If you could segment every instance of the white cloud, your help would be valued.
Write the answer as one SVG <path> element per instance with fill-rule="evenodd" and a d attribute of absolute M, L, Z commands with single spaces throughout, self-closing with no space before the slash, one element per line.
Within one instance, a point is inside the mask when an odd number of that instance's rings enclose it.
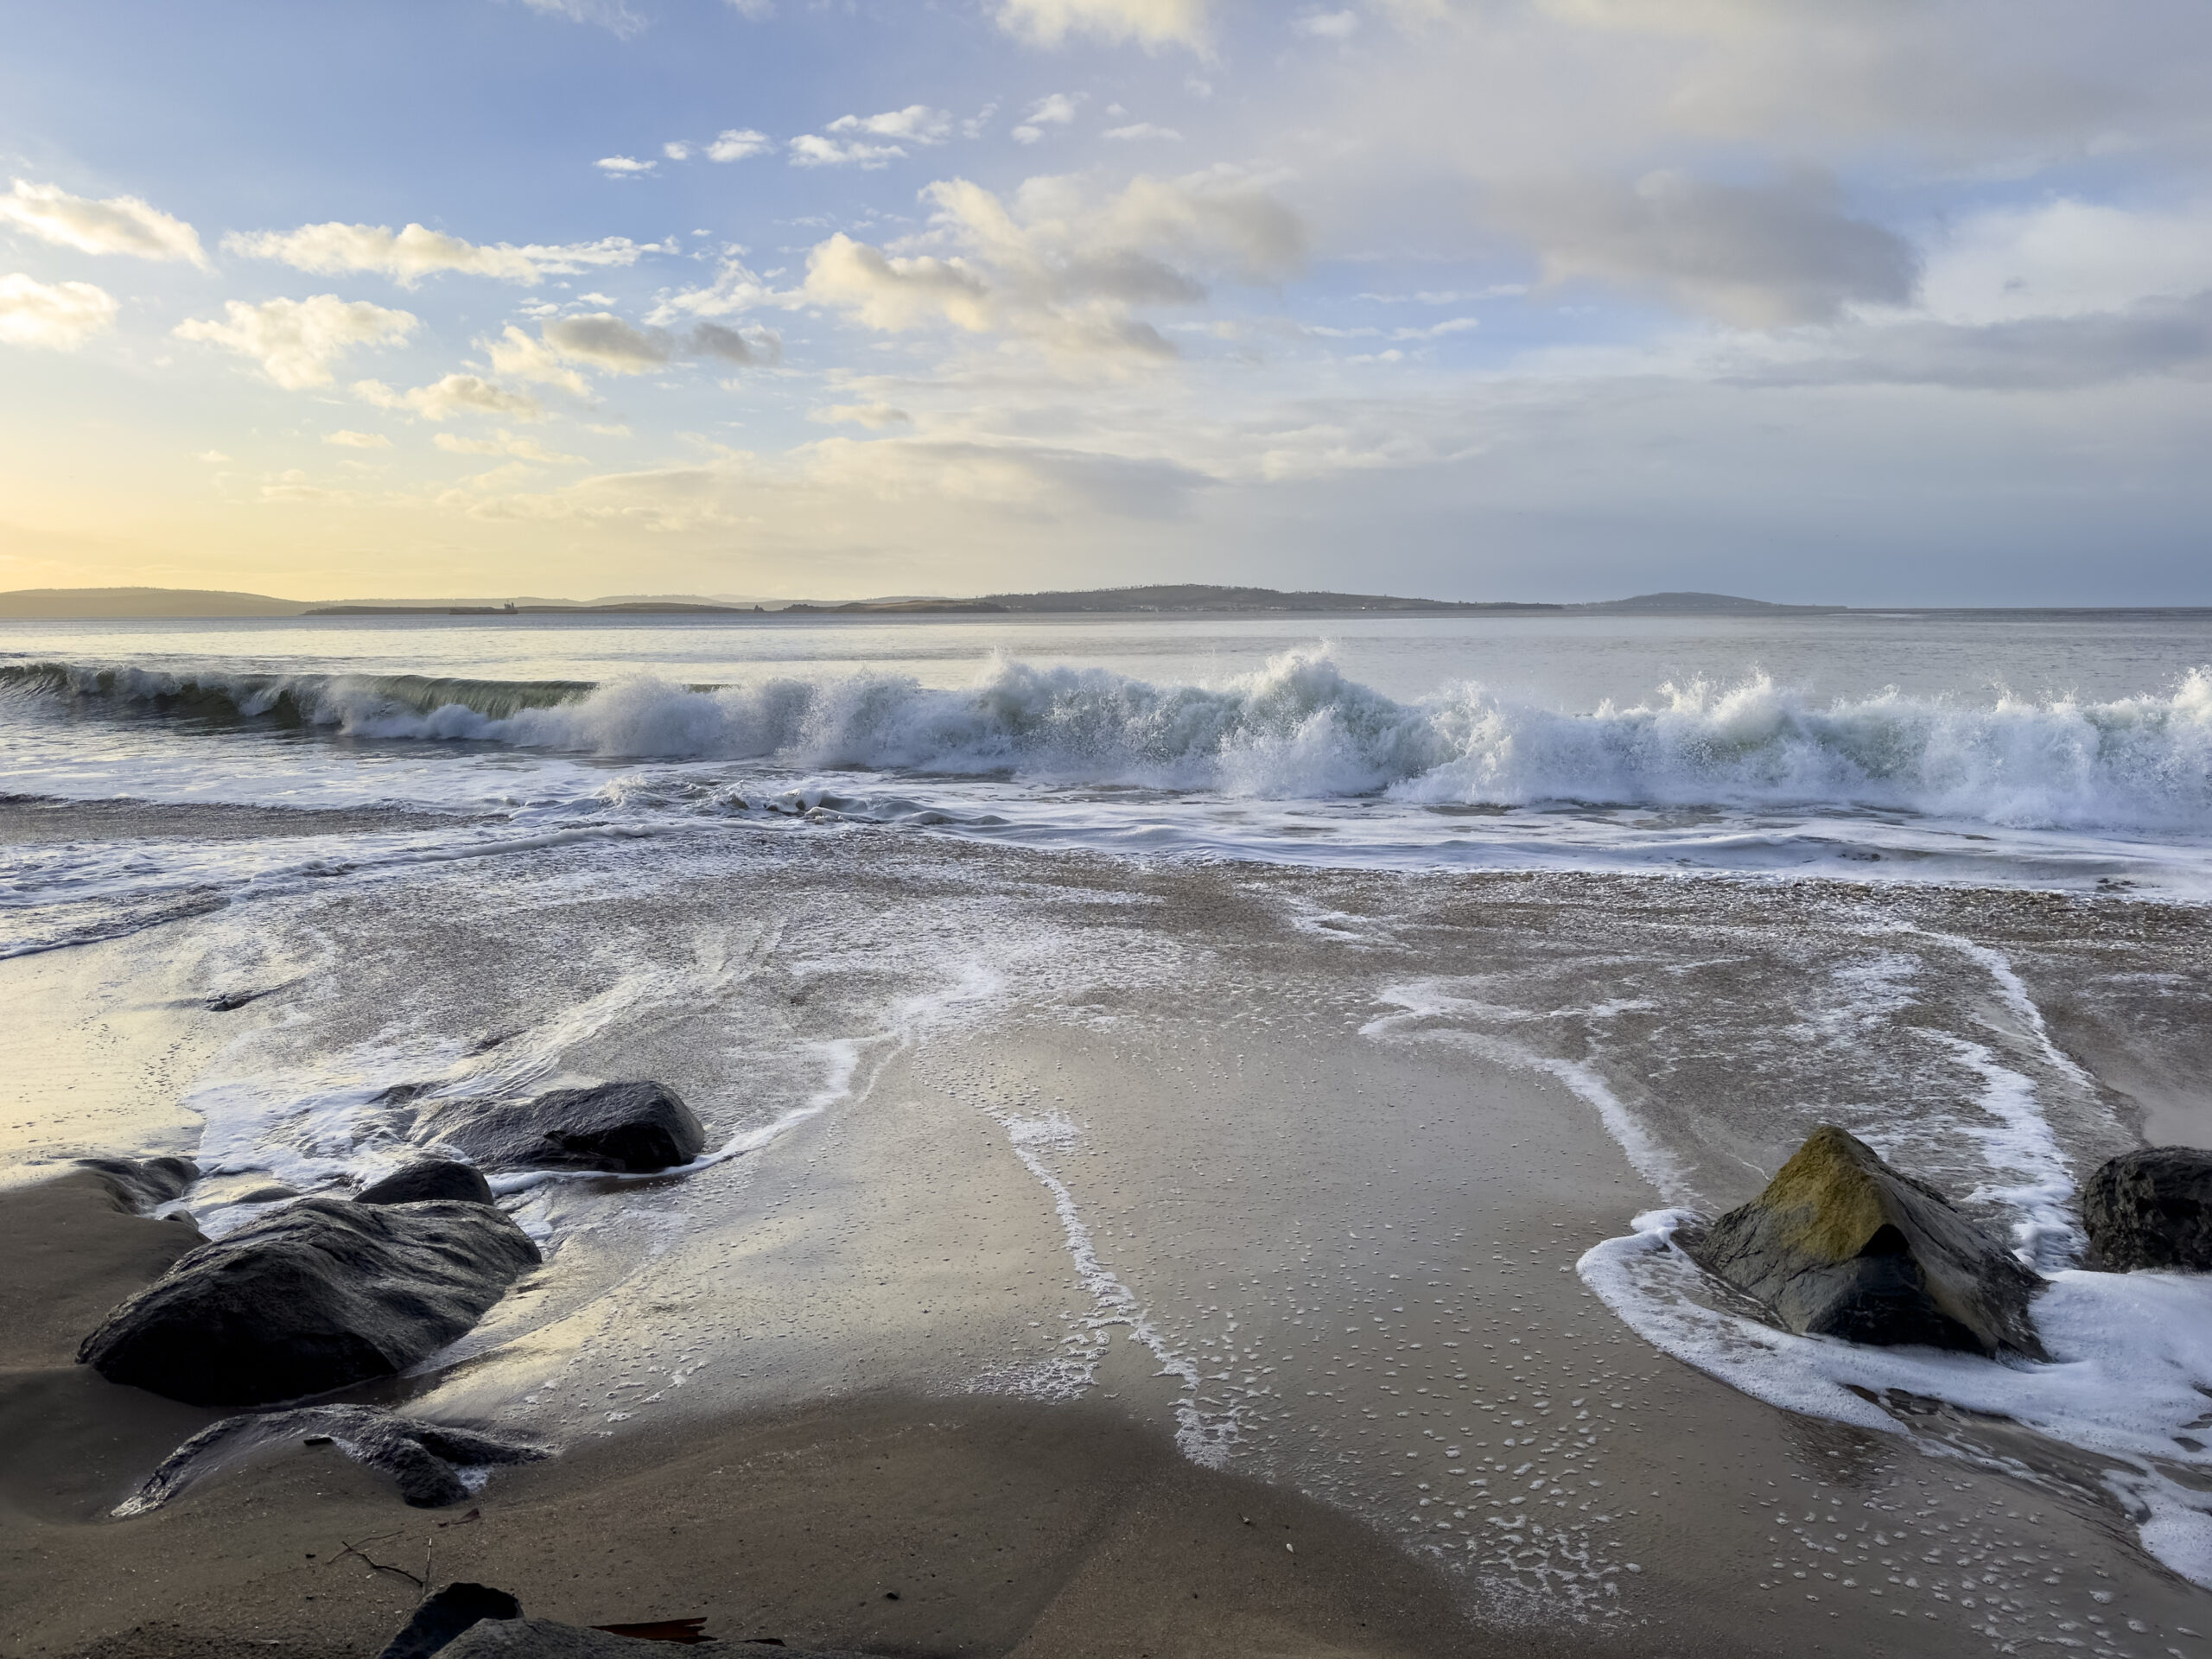
<path fill-rule="evenodd" d="M 1912 296 L 1917 276 L 1917 257 L 1902 238 L 1885 228 L 1847 215 L 1832 181 L 1804 173 L 1766 187 L 1718 184 L 1675 171 L 1648 174 L 1632 185 L 1584 179 L 1500 189 L 1492 199 L 1493 217 L 1534 245 L 1548 280 L 1589 276 L 1656 290 L 1681 306 L 1750 327 L 1828 321 L 1851 303 L 1903 304 Z"/>
<path fill-rule="evenodd" d="M 434 384 L 400 393 L 380 381 L 358 381 L 351 387 L 355 396 L 376 407 L 410 411 L 433 422 L 441 422 L 459 415 L 490 415 L 535 423 L 544 418 L 544 409 L 534 397 L 503 389 L 477 375 L 451 373 Z"/>
<path fill-rule="evenodd" d="M 1135 310 L 1143 305 L 1192 305 L 1206 298 L 1205 279 L 1219 275 L 1260 284 L 1279 282 L 1303 266 L 1305 229 L 1292 211 L 1242 175 L 1214 172 L 1173 181 L 1140 175 L 1120 192 L 1101 197 L 1087 179 L 1033 177 L 1008 201 L 965 180 L 938 182 L 923 193 L 936 211 L 925 234 L 880 249 L 839 233 L 810 251 L 804 297 L 846 312 L 867 327 L 887 332 L 946 325 L 971 333 L 1000 332 L 1025 336 L 1060 352 L 1168 354 L 1173 348 Z"/>
<path fill-rule="evenodd" d="M 480 342 L 487 353 L 494 373 L 505 378 L 527 384 L 552 385 L 579 397 L 588 395 L 588 383 L 541 340 L 509 324 L 499 338 Z"/>
<path fill-rule="evenodd" d="M 931 145 L 944 143 L 951 129 L 952 120 L 948 112 L 917 104 L 900 110 L 864 117 L 848 115 L 831 122 L 825 130 L 838 134 L 864 134 L 870 137 Z"/>
<path fill-rule="evenodd" d="M 769 152 L 774 149 L 774 143 L 766 134 L 749 129 L 724 130 L 706 149 L 706 155 L 714 162 L 725 163 L 734 162 Z"/>
<path fill-rule="evenodd" d="M 601 158 L 594 162 L 594 166 L 611 177 L 622 177 L 649 174 L 657 168 L 658 162 L 617 155 Z"/>
<path fill-rule="evenodd" d="M 779 296 L 737 257 L 724 260 L 713 283 L 706 288 L 681 291 L 662 301 L 647 318 L 648 322 L 662 326 L 675 321 L 682 315 L 706 317 L 728 316 L 775 302 Z"/>
<path fill-rule="evenodd" d="M 727 0 L 727 3 L 741 16 L 752 21 L 764 21 L 772 17 L 776 13 L 772 0 Z"/>
<path fill-rule="evenodd" d="M 859 141 L 842 143 L 817 135 L 804 135 L 789 141 L 791 165 L 801 167 L 855 165 L 868 170 L 876 170 L 908 153 L 897 144 L 874 144 Z"/>
<path fill-rule="evenodd" d="M 180 323 L 173 332 L 178 338 L 215 345 L 257 359 L 276 385 L 295 390 L 330 384 L 333 363 L 355 347 L 390 345 L 404 340 L 419 324 L 413 314 L 326 294 L 299 301 L 279 298 L 257 305 L 234 301 L 226 302 L 226 320 L 196 319 Z"/>
<path fill-rule="evenodd" d="M 289 232 L 235 233 L 224 238 L 225 250 L 241 256 L 276 260 L 308 272 L 327 275 L 359 271 L 378 272 L 410 288 L 426 276 L 447 271 L 535 285 L 547 275 L 575 274 L 588 269 L 632 266 L 645 252 L 663 251 L 655 245 L 639 245 L 626 238 L 607 238 L 596 242 L 553 245 L 477 245 L 411 222 L 397 233 L 387 226 L 329 223 L 303 226 Z"/>
<path fill-rule="evenodd" d="M 1179 131 L 1149 123 L 1139 123 L 1108 130 L 1103 134 L 1107 139 L 1122 142 L 1159 141 L 1181 142 L 1184 137 Z"/>
<path fill-rule="evenodd" d="M 523 0 L 530 9 L 547 15 L 563 16 L 575 22 L 601 25 L 620 36 L 630 36 L 644 28 L 645 20 L 630 10 L 625 0 Z"/>
<path fill-rule="evenodd" d="M 1960 219 L 1930 252 L 1922 287 L 1929 311 L 1949 321 L 1977 323 L 2114 311 L 2147 299 L 2186 297 L 2212 288 L 2212 202 L 2176 209 L 2140 210 L 2063 198 L 2032 207 L 1983 211 Z"/>
<path fill-rule="evenodd" d="M 1351 38 L 1357 30 L 1360 20 L 1357 13 L 1348 9 L 1333 12 L 1315 12 L 1294 20 L 1291 26 L 1294 33 L 1311 38 L 1342 41 Z"/>
<path fill-rule="evenodd" d="M 0 197 L 0 226 L 10 226 L 48 242 L 92 254 L 121 254 L 154 260 L 183 260 L 207 270 L 210 264 L 194 227 L 130 195 L 99 200 L 69 195 L 56 186 L 37 184 L 17 178 L 10 194 Z"/>
<path fill-rule="evenodd" d="M 433 444 L 447 453 L 479 455 L 503 455 L 541 465 L 582 465 L 586 458 L 549 451 L 536 439 L 516 435 L 501 429 L 490 438 L 467 438 L 443 430 L 434 435 Z"/>
<path fill-rule="evenodd" d="M 1012 136 L 1019 142 L 1027 144 L 1038 142 L 1045 136 L 1043 130 L 1047 125 L 1071 125 L 1074 120 L 1080 99 L 1062 93 L 1053 93 L 1038 101 L 1027 114 L 1022 124 L 1012 129 Z"/>
<path fill-rule="evenodd" d="M 1043 46 L 1058 46 L 1071 34 L 1086 34 L 1113 41 L 1134 41 L 1152 48 L 1177 43 L 1200 51 L 1206 48 L 1210 0 L 1004 0 L 997 14 L 1002 28 Z"/>
<path fill-rule="evenodd" d="M 93 335 L 112 327 L 118 308 L 118 301 L 97 286 L 78 281 L 46 285 L 21 272 L 0 276 L 0 343 L 65 351 L 73 351 Z"/>
<path fill-rule="evenodd" d="M 664 143 L 663 146 L 663 154 L 667 159 L 680 162 L 689 160 L 694 152 L 694 147 L 687 141 L 679 140 Z"/>
<path fill-rule="evenodd" d="M 361 449 L 384 449 L 391 448 L 391 440 L 385 435 L 366 433 L 348 429 L 340 429 L 326 435 L 322 441 L 327 445 Z"/>
<path fill-rule="evenodd" d="M 829 424 L 852 423 L 879 430 L 912 423 L 912 416 L 906 411 L 882 402 L 861 404 L 837 404 L 810 410 L 810 420 Z"/>

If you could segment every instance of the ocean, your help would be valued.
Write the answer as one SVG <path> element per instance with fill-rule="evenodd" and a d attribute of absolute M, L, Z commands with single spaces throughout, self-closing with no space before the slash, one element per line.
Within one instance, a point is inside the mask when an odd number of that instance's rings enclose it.
<path fill-rule="evenodd" d="M 2090 1557 L 2146 1606 L 2212 1583 L 2212 1459 L 2197 1434 L 2212 1376 L 2212 1297 L 2186 1278 L 2082 1273 L 2075 1186 L 2105 1156 L 2142 1142 L 2212 1145 L 2212 615 L 1899 613 L 1756 617 L 481 619 L 0 625 L 0 990 L 11 999 L 0 1148 L 18 1179 L 84 1151 L 189 1151 L 207 1173 L 181 1205 L 212 1235 L 262 1211 L 269 1183 L 343 1192 L 406 1160 L 416 1101 L 643 1075 L 677 1087 L 711 1128 L 713 1151 L 666 1179 L 502 1175 L 502 1199 L 550 1252 L 544 1280 L 406 1382 L 413 1402 L 572 1440 L 694 1414 L 885 1388 L 1133 1402 L 1197 1459 L 1337 1503 L 1528 1618 L 1648 1618 L 1656 1582 L 1755 1629 L 1764 1597 L 1807 1572 L 1877 1612 L 1905 1606 L 1928 1652 L 2018 1638 L 2062 1559 Z M 1818 1123 L 1837 1122 L 1954 1195 L 2044 1274 L 2048 1367 L 1869 1350 L 1783 1335 L 1702 1281 L 1665 1242 L 1681 1217 L 1741 1203 Z M 1712 1466 L 1680 1493 L 1679 1443 L 1635 1428 L 1688 1387 L 1745 1442 L 1825 1424 L 1818 1506 L 1858 1505 L 1855 1578 L 1810 1510 L 1723 1549 L 1687 1516 L 1773 1503 L 1769 1475 Z M 1920 1561 L 1937 1530 L 1978 1557 L 1971 1594 Z M 2075 1577 L 2082 1623 L 2112 1603 Z"/>

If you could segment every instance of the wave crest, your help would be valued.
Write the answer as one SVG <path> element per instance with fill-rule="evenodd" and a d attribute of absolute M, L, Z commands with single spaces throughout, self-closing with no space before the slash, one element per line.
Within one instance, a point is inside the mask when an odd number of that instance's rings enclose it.
<path fill-rule="evenodd" d="M 1570 715 L 1464 682 L 1404 702 L 1346 678 L 1324 652 L 1300 650 L 1219 687 L 1160 685 L 1108 671 L 997 660 L 969 687 L 938 690 L 905 677 L 779 677 L 734 687 L 683 686 L 643 675 L 601 684 L 389 677 L 235 675 L 35 664 L 0 668 L 0 687 L 29 695 L 224 720 L 267 720 L 365 738 L 463 740 L 618 759 L 753 761 L 797 767 L 1014 775 L 1039 783 L 1135 785 L 1274 798 L 1383 795 L 1411 804 L 1770 808 L 1819 804 L 1978 820 L 2010 827 L 2201 830 L 2212 818 L 2212 667 L 2195 669 L 2170 691 L 2101 702 L 2002 696 L 1986 705 L 1897 693 L 1821 704 L 1766 677 L 1667 686 L 1646 702 Z"/>

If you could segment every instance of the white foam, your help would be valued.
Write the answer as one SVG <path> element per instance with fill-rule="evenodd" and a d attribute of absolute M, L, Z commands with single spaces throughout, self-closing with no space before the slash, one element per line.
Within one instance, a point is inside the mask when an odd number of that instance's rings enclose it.
<path fill-rule="evenodd" d="M 2212 1492 L 2175 1478 L 2177 1470 L 2212 1478 L 2212 1451 L 2201 1442 L 2212 1392 L 2212 1277 L 2174 1274 L 2059 1272 L 2035 1305 L 2035 1318 L 2052 1363 L 2004 1363 L 1925 1349 L 1869 1347 L 1828 1338 L 1795 1336 L 1701 1303 L 1702 1275 L 1670 1243 L 1689 1212 L 1665 1210 L 1637 1217 L 1631 1236 L 1596 1245 L 1577 1264 L 1581 1277 L 1625 1322 L 1656 1346 L 1753 1396 L 1781 1408 L 1911 1439 L 1932 1454 L 1965 1455 L 1958 1443 L 1934 1442 L 1853 1389 L 1879 1395 L 1892 1389 L 2013 1421 L 2052 1441 L 2121 1465 L 2104 1480 L 2134 1510 L 2143 1546 L 2176 1573 L 2212 1588 Z"/>

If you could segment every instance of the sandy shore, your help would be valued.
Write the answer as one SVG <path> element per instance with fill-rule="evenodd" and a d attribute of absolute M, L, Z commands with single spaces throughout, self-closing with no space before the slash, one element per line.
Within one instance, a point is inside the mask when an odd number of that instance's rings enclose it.
<path fill-rule="evenodd" d="M 1064 856 L 874 834 L 817 837 L 748 829 L 574 847 L 282 896 L 0 968 L 25 1030 L 83 1034 L 20 1090 L 23 1145 L 193 1151 L 184 1084 L 208 1074 L 263 1091 L 195 1096 L 306 1168 L 353 1121 L 283 1116 L 292 1098 L 514 1060 L 513 1077 L 655 1075 L 707 1107 L 718 1135 L 760 1129 L 746 1154 L 678 1182 L 569 1184 L 522 1200 L 562 1246 L 469 1339 L 387 1398 L 561 1441 L 557 1461 L 495 1474 L 473 1519 L 417 1511 L 327 1448 L 288 1447 L 212 1477 L 156 1514 L 118 1522 L 105 1512 L 207 1414 L 108 1386 L 68 1362 L 77 1337 L 180 1244 L 180 1226 L 117 1213 L 74 1177 L 0 1193 L 0 1652 L 131 1659 L 238 1650 L 309 1656 L 373 1654 L 419 1592 L 387 1567 L 504 1586 L 536 1614 L 587 1623 L 704 1615 L 718 1636 L 839 1643 L 886 1654 L 1956 1654 L 2080 1643 L 2091 1653 L 2195 1653 L 2212 1599 L 2155 1567 L 2109 1497 L 2026 1463 L 2012 1475 L 1771 1408 L 1645 1346 L 1582 1285 L 1574 1262 L 1662 1196 L 1591 1102 L 1592 1076 L 1668 1141 L 1713 1203 L 1738 1201 L 1830 1101 L 1955 1099 L 1902 1020 L 1880 1025 L 1852 975 L 1914 949 L 1929 989 L 1910 1020 L 1968 1034 L 2040 1079 L 2051 1120 L 2082 1158 L 2135 1135 L 2098 1092 L 2052 1072 L 1960 939 L 2001 944 L 2076 1055 L 2134 1055 L 2133 1111 L 2170 1125 L 2194 1122 L 2188 1007 L 2128 988 L 2203 952 L 2201 922 L 2029 898 L 1920 893 L 1891 906 L 1872 947 L 1863 893 L 1645 880 L 1356 876 Z M 208 1014 L 197 994 L 234 982 L 286 988 L 232 1014 Z M 86 1025 L 87 987 L 127 1014 Z"/>

